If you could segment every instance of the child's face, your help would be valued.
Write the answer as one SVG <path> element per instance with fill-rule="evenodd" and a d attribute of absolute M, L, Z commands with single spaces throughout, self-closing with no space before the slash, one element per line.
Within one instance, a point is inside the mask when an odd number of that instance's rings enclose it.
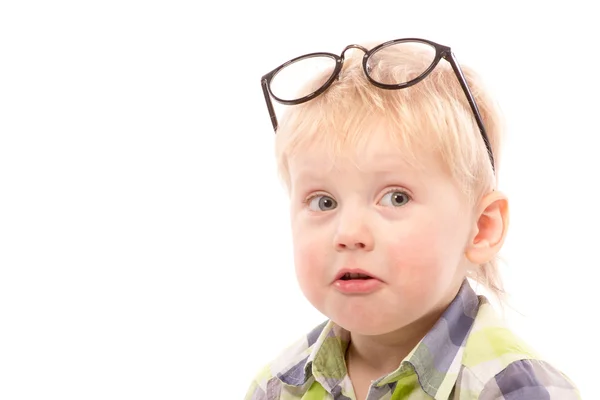
<path fill-rule="evenodd" d="M 466 199 L 434 156 L 424 153 L 418 158 L 426 168 L 419 171 L 404 163 L 397 149 L 382 141 L 375 141 L 355 159 L 339 159 L 334 166 L 326 153 L 313 150 L 295 156 L 289 160 L 291 184 L 291 217 L 297 277 L 303 293 L 319 311 L 349 331 L 369 335 L 388 333 L 440 312 L 452 300 L 465 276 L 465 250 L 472 231 L 473 215 Z M 360 280 L 338 280 L 338 276 L 343 269 L 359 269 L 378 279 Z"/>

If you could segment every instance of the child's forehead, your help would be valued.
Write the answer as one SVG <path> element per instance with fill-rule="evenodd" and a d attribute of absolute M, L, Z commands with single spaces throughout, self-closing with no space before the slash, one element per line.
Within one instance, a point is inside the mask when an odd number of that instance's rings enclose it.
<path fill-rule="evenodd" d="M 419 174 L 438 169 L 440 164 L 435 154 L 421 146 L 405 146 L 381 135 L 371 136 L 368 140 L 361 143 L 338 143 L 328 145 L 326 141 L 320 141 L 313 143 L 306 143 L 289 156 L 290 172 L 294 175 L 316 171 L 321 174 L 334 173 L 354 173 L 381 174 L 397 172 Z"/>

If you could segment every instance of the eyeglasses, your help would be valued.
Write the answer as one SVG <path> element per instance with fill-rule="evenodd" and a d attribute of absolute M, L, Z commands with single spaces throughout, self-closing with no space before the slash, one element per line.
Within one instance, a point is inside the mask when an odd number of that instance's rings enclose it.
<path fill-rule="evenodd" d="M 463 73 L 450 48 L 427 40 L 415 38 L 408 38 L 389 41 L 368 50 L 362 46 L 354 44 L 346 46 L 340 55 L 320 52 L 307 54 L 290 60 L 261 77 L 261 83 L 265 99 L 273 127 L 276 133 L 278 126 L 277 119 L 271 98 L 284 105 L 298 105 L 313 99 L 327 90 L 339 76 L 343 66 L 345 52 L 351 48 L 363 50 L 364 54 L 362 62 L 365 75 L 369 82 L 379 88 L 389 90 L 403 89 L 414 85 L 425 79 L 435 68 L 442 58 L 449 62 L 465 94 L 486 147 L 494 172 L 495 168 L 494 157 L 481 115 Z M 402 80 L 397 81 L 384 72 L 389 68 L 389 61 L 386 67 L 386 54 L 399 54 L 416 51 L 422 52 L 430 57 L 420 70 L 415 70 L 407 74 Z M 309 79 L 316 76 L 322 79 L 307 86 Z"/>

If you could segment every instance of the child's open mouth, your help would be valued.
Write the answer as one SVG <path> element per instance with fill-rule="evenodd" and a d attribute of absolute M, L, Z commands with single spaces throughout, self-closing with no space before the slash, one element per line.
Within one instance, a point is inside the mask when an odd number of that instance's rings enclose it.
<path fill-rule="evenodd" d="M 374 279 L 370 276 L 365 274 L 359 273 L 346 273 L 339 279 L 342 280 L 346 281 L 348 280 L 359 279 L 363 280 L 368 279 Z"/>
<path fill-rule="evenodd" d="M 369 274 L 363 270 L 347 270 L 347 269 L 339 272 L 332 285 L 336 289 L 343 294 L 352 295 L 365 295 L 376 291 L 384 286 L 384 282 L 378 278 Z"/>

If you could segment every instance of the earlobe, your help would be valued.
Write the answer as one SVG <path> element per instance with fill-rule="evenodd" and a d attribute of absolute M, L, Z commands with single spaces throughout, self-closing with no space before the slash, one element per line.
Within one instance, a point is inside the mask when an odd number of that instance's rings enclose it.
<path fill-rule="evenodd" d="M 465 255 L 470 262 L 480 265 L 492 260 L 499 251 L 504 243 L 508 229 L 509 217 L 509 212 L 508 201 L 505 195 L 498 191 L 494 191 L 483 198 L 479 204 L 476 214 L 474 229 L 466 250 Z"/>

